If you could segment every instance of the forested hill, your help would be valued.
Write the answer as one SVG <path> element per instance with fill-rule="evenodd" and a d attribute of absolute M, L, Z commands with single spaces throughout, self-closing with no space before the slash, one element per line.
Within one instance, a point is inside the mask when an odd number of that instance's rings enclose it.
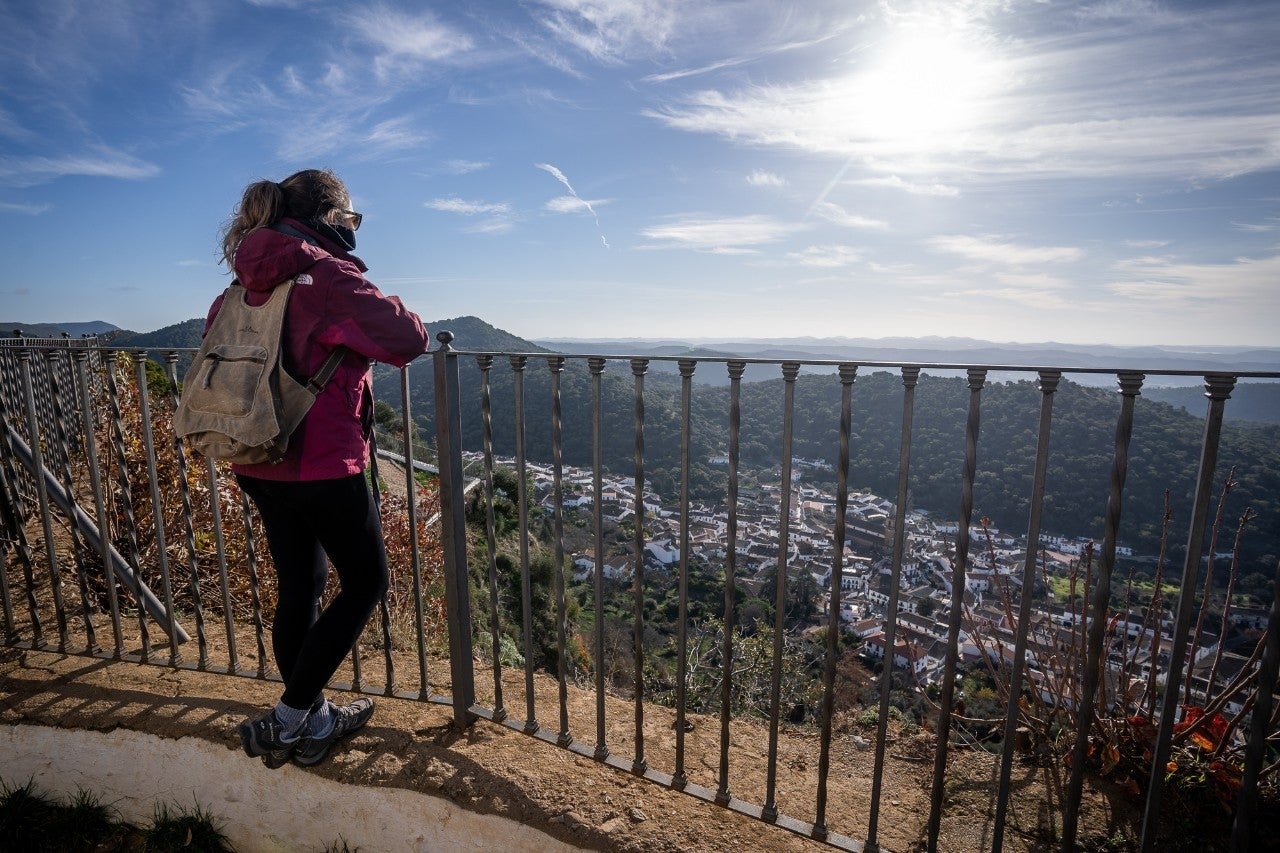
<path fill-rule="evenodd" d="M 1168 552 L 1173 560 L 1184 550 L 1204 421 L 1174 406 L 1138 397 L 1119 538 L 1144 554 L 1159 551 L 1167 489 L 1173 517 Z M 1043 530 L 1102 539 L 1120 398 L 1115 391 L 1064 381 L 1055 398 Z M 1034 381 L 990 383 L 983 389 L 974 514 L 1012 532 L 1026 532 L 1041 395 Z M 912 504 L 947 520 L 958 516 L 969 389 L 965 379 L 924 375 L 915 394 L 910 484 Z M 1242 555 L 1258 566 L 1280 554 L 1280 426 L 1226 424 L 1217 483 L 1234 467 L 1238 481 L 1225 505 L 1218 551 L 1228 551 L 1245 506 L 1258 513 L 1242 543 Z M 852 387 L 851 485 L 893 498 L 896 490 L 903 394 L 899 375 L 879 372 L 858 376 Z M 679 379 L 661 371 L 644 376 L 645 474 L 668 499 L 675 499 L 680 487 L 681 395 Z M 692 389 L 690 425 L 691 495 L 721 502 L 726 494 L 725 468 L 708 460 L 727 449 L 729 388 L 697 385 Z M 796 381 L 793 456 L 838 462 L 841 386 L 834 375 L 803 375 Z M 776 480 L 781 453 L 783 381 L 776 379 L 742 385 L 741 457 L 744 471 Z M 610 361 L 601 382 L 602 453 L 605 467 L 626 476 L 634 472 L 636 384 L 627 361 Z M 591 464 L 592 384 L 584 359 L 569 359 L 561 376 L 564 462 L 583 467 Z M 551 460 L 550 373 L 545 360 L 534 358 L 524 371 L 525 447 L 530 460 Z M 509 363 L 497 358 L 490 373 L 495 451 L 506 456 L 514 453 L 513 379 Z M 480 375 L 473 358 L 462 356 L 464 448 L 481 450 Z M 433 435 L 431 371 L 415 365 L 410 377 L 414 411 L 426 435 Z M 399 381 L 385 369 L 377 376 L 376 393 L 393 402 L 399 399 Z M 804 480 L 833 486 L 835 474 L 804 470 Z M 705 364 L 699 370 L 724 370 L 723 364 Z"/>
<path fill-rule="evenodd" d="M 1256 383 L 1244 382 L 1237 384 L 1227 405 L 1227 412 L 1230 419 L 1276 424 L 1280 424 L 1280 382 Z M 1202 417 L 1207 409 L 1202 387 L 1154 387 L 1143 390 L 1143 397 L 1168 403 L 1185 410 L 1194 415 Z"/>

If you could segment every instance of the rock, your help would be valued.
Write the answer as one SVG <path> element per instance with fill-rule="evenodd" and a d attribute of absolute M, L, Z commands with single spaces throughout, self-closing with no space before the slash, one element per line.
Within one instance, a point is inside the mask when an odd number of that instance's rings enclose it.
<path fill-rule="evenodd" d="M 631 820 L 638 823 L 647 820 L 647 816 L 641 809 L 633 807 L 629 812 Z"/>

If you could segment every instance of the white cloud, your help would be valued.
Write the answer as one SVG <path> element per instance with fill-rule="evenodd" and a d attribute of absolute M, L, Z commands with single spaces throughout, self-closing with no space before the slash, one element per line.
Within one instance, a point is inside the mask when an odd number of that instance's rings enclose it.
<path fill-rule="evenodd" d="M 491 164 L 486 161 L 473 161 L 462 159 L 454 159 L 446 162 L 445 166 L 450 171 L 457 175 L 467 174 L 487 169 Z"/>
<path fill-rule="evenodd" d="M 1162 248 L 1170 244 L 1171 241 L 1154 239 L 1138 240 L 1126 240 L 1124 244 L 1129 247 L 1143 249 L 1155 249 Z"/>
<path fill-rule="evenodd" d="M 746 178 L 747 183 L 752 186 L 763 187 L 782 187 L 787 185 L 787 181 L 783 178 L 774 173 L 765 170 L 755 169 Z"/>
<path fill-rule="evenodd" d="M 821 201 L 814 204 L 811 210 L 815 214 L 839 226 L 858 229 L 883 231 L 889 229 L 889 224 L 883 221 L 849 213 L 840 206 L 831 202 Z"/>
<path fill-rule="evenodd" d="M 1280 255 L 1262 258 L 1240 258 L 1224 263 L 1192 263 L 1164 257 L 1146 257 L 1124 260 L 1115 265 L 1118 276 L 1108 287 L 1115 295 L 1142 302 L 1159 301 L 1166 310 L 1193 307 L 1202 311 L 1212 311 L 1239 318 L 1241 311 L 1247 311 L 1249 316 L 1280 317 L 1280 290 L 1274 286 L 1280 279 Z M 1225 326 L 1220 333 L 1225 336 L 1232 332 Z"/>
<path fill-rule="evenodd" d="M 789 260 L 804 266 L 827 268 L 847 267 L 859 261 L 860 257 L 857 249 L 851 246 L 843 245 L 826 245 L 822 246 L 810 246 L 800 252 L 788 253 L 785 257 Z"/>
<path fill-rule="evenodd" d="M 1082 255 L 1081 249 L 1073 247 L 1043 247 L 1019 245 L 994 237 L 978 237 L 961 235 L 931 237 L 926 243 L 934 251 L 957 255 L 971 260 L 1015 266 L 1068 262 L 1078 260 Z"/>
<path fill-rule="evenodd" d="M 511 208 L 509 204 L 504 202 L 497 203 L 468 201 L 456 197 L 438 198 L 424 203 L 426 207 L 439 211 L 469 216 L 484 214 L 511 214 Z"/>
<path fill-rule="evenodd" d="M 545 203 L 544 208 L 550 212 L 559 213 L 571 213 L 584 212 L 594 215 L 594 207 L 609 204 L 609 199 L 601 199 L 585 200 L 572 195 L 555 197 Z"/>
<path fill-rule="evenodd" d="M 781 240 L 801 230 L 804 226 L 783 222 L 765 215 L 714 218 L 698 215 L 683 215 L 666 224 L 647 227 L 641 230 L 642 236 L 655 241 L 658 248 L 682 248 L 724 254 L 740 254 L 755 251 L 757 246 Z"/>
<path fill-rule="evenodd" d="M 43 204 L 29 204 L 5 202 L 0 202 L 0 213 L 11 213 L 27 215 L 39 215 L 47 212 L 53 208 L 53 205 L 47 203 Z"/>
<path fill-rule="evenodd" d="M 661 50 L 677 26 L 677 4 L 668 0 L 541 0 L 534 17 L 557 39 L 603 63 L 620 64 L 629 58 Z"/>
<path fill-rule="evenodd" d="M 1280 230 L 1280 217 L 1271 217 L 1266 222 L 1257 223 L 1231 222 L 1232 226 L 1237 230 L 1248 233 L 1266 233 Z"/>
<path fill-rule="evenodd" d="M 441 22 L 430 12 L 414 15 L 383 5 L 377 5 L 346 16 L 347 23 L 352 31 L 379 51 L 374 60 L 374 67 L 380 78 L 397 71 L 410 71 L 425 63 L 437 63 L 451 60 L 471 50 L 475 44 L 470 36 Z"/>
<path fill-rule="evenodd" d="M 871 186 L 878 186 L 899 189 L 911 194 L 946 197 L 956 197 L 960 195 L 959 188 L 940 183 L 907 182 L 897 175 L 890 175 L 882 177 L 873 177 L 854 180 L 847 182 L 852 185 Z"/>
<path fill-rule="evenodd" d="M 0 157 L 0 184 L 19 186 L 29 186 L 49 182 L 61 177 L 73 175 L 138 180 L 152 178 L 160 173 L 159 166 L 121 152 L 102 147 L 88 154 L 53 157 L 48 156 Z"/>

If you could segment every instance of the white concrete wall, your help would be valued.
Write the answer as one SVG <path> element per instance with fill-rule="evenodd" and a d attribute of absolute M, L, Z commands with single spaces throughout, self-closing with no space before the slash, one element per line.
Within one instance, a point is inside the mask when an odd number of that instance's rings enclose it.
<path fill-rule="evenodd" d="M 338 847 L 340 839 L 363 853 L 419 853 L 423 851 L 573 851 L 577 849 L 533 828 L 495 815 L 482 815 L 460 809 L 446 799 L 390 787 L 366 787 L 343 784 L 288 766 L 272 771 L 238 751 L 193 737 L 174 740 L 122 729 L 106 733 L 32 725 L 0 726 L 0 779 L 11 788 L 33 780 L 37 790 L 66 799 L 80 790 L 96 793 L 131 823 L 145 826 L 152 819 L 158 802 L 191 810 L 196 805 L 213 816 L 238 853 L 292 853 Z"/>

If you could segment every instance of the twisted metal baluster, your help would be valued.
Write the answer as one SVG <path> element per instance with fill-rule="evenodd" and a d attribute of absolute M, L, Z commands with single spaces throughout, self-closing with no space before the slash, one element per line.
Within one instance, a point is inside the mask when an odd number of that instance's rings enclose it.
<path fill-rule="evenodd" d="M 643 671 L 644 659 L 643 641 L 644 625 L 644 563 L 645 517 L 644 494 L 644 377 L 648 367 L 648 359 L 634 358 L 630 361 L 635 387 L 634 492 L 635 531 L 634 539 L 633 596 L 635 609 L 633 631 L 634 653 L 634 681 L 635 753 L 632 772 L 642 776 L 648 768 L 644 752 L 644 675 Z"/>
<path fill-rule="evenodd" d="M 118 352 L 108 350 L 103 353 L 106 364 L 108 399 L 111 412 L 113 452 L 116 460 L 119 510 L 116 518 L 123 525 L 128 551 L 125 558 L 133 574 L 134 582 L 138 586 L 130 588 L 137 600 L 140 638 L 140 658 L 142 663 L 150 663 L 151 652 L 146 610 L 143 605 L 141 591 L 142 575 L 140 563 L 140 551 L 136 535 L 136 521 L 128 472 L 128 462 L 123 431 L 123 414 L 120 404 L 118 382 L 116 376 Z"/>
<path fill-rule="evenodd" d="M 1115 446 L 1104 530 L 1104 540 L 1098 575 L 1093 592 L 1093 602 L 1083 617 L 1087 627 L 1086 653 L 1081 694 L 1077 710 L 1075 743 L 1072 754 L 1071 773 L 1064 805 L 1062 846 L 1065 851 L 1074 851 L 1088 746 L 1095 715 L 1094 705 L 1100 679 L 1100 670 L 1105 659 L 1103 648 L 1111 590 L 1111 578 L 1115 562 L 1116 543 L 1121 513 L 1124 486 L 1127 475 L 1129 446 L 1132 433 L 1135 402 L 1144 378 L 1143 374 L 1127 372 L 1118 375 L 1122 404 L 1116 430 Z"/>
<path fill-rule="evenodd" d="M 47 486 L 43 474 L 46 469 L 42 446 L 31 367 L 31 351 L 24 347 L 18 352 L 19 364 L 26 405 L 27 419 L 32 433 L 30 447 L 34 470 L 33 475 L 49 564 L 49 574 L 59 640 L 57 650 L 65 654 L 69 642 L 68 629 L 52 524 L 52 515 Z"/>
<path fill-rule="evenodd" d="M 1008 803 L 1011 793 L 1011 774 L 1016 732 L 1019 716 L 1023 674 L 1026 658 L 1029 628 L 1032 616 L 1037 546 L 1040 540 L 1040 529 L 1047 472 L 1054 397 L 1062 375 L 1061 371 L 1041 370 L 1038 377 L 1042 395 L 1037 448 L 1028 525 L 1026 557 L 1024 561 L 1014 655 L 1008 686 L 1008 695 L 993 832 L 992 850 L 997 852 L 1003 850 L 1003 840 Z"/>
<path fill-rule="evenodd" d="M 255 541 L 250 498 L 242 489 L 238 489 L 240 500 L 240 509 L 246 544 L 246 561 L 249 577 L 251 616 L 255 631 L 258 665 L 257 678 L 266 678 L 267 673 L 266 666 L 268 656 L 264 636 L 265 632 L 261 602 L 257 552 Z"/>
<path fill-rule="evenodd" d="M 813 836 L 825 840 L 830 833 L 826 824 L 827 787 L 829 774 L 836 664 L 840 651 L 840 620 L 846 517 L 848 502 L 848 474 L 850 462 L 850 436 L 852 429 L 852 386 L 856 378 L 857 366 L 844 364 L 838 368 L 842 391 L 840 415 L 839 454 L 837 477 L 836 514 L 833 532 L 834 551 L 832 559 L 828 601 L 828 620 L 824 669 L 820 750 Z"/>
<path fill-rule="evenodd" d="M 70 440 L 67 433 L 67 424 L 61 398 L 62 393 L 58 376 L 58 362 L 60 355 L 70 356 L 69 351 L 52 349 L 45 352 L 53 416 L 54 432 L 56 437 L 54 459 L 59 468 L 62 485 L 74 508 L 76 497 L 76 490 L 70 462 Z M 72 548 L 86 638 L 86 650 L 91 654 L 99 649 L 92 619 L 88 581 L 85 565 L 88 548 L 74 517 L 68 517 L 68 523 L 71 535 Z"/>
<path fill-rule="evenodd" d="M 554 549 L 555 561 L 553 593 L 556 599 L 557 617 L 557 669 L 560 728 L 557 739 L 558 745 L 567 746 L 574 740 L 569 728 L 567 697 L 567 622 L 565 594 L 563 532 L 562 446 L 561 375 L 563 371 L 564 357 L 552 356 L 547 361 L 551 376 L 552 414 L 553 506 Z"/>
<path fill-rule="evenodd" d="M 141 419 L 140 429 L 143 437 L 147 473 L 150 491 L 157 557 L 160 566 L 166 619 L 168 623 L 169 666 L 175 666 L 179 659 L 177 649 L 178 642 L 176 617 L 172 593 L 171 579 L 163 513 L 163 504 L 159 488 L 154 438 L 147 383 L 146 366 L 147 360 L 144 352 L 137 352 L 135 356 L 135 378 L 138 388 L 138 396 Z"/>
<path fill-rule="evenodd" d="M 218 485 L 218 474 L 215 461 L 211 458 L 205 458 L 206 478 L 210 494 L 211 524 L 215 538 L 215 544 L 218 562 L 220 591 L 224 616 L 224 626 L 227 643 L 229 672 L 236 673 L 239 669 L 237 647 L 233 619 L 233 610 L 230 593 L 229 576 L 221 511 L 221 495 Z"/>
<path fill-rule="evenodd" d="M 496 520 L 494 506 L 495 491 L 491 391 L 491 370 L 494 359 L 492 354 L 477 355 L 477 364 L 481 372 L 482 442 L 484 462 L 484 478 L 485 526 L 487 549 L 491 648 L 495 697 L 493 715 L 495 722 L 505 720 L 508 715 L 504 705 L 502 677 L 500 620 L 497 559 Z"/>
<path fill-rule="evenodd" d="M 192 597 L 198 647 L 197 669 L 204 672 L 209 665 L 204 613 L 199 582 L 199 564 L 193 519 L 193 506 L 188 478 L 188 461 L 183 439 L 175 433 L 173 439 L 178 476 L 190 576 L 189 584 Z M 178 354 L 174 351 L 167 351 L 165 355 L 170 386 L 170 401 L 175 412 L 180 402 L 176 366 Z M 216 493 L 210 499 L 217 500 Z"/>
<path fill-rule="evenodd" d="M 115 565 L 113 558 L 98 455 L 94 418 L 95 407 L 91 398 L 87 368 L 89 356 L 86 350 L 76 350 L 75 355 L 77 382 L 84 439 L 84 449 L 94 502 L 96 523 L 99 531 L 99 548 L 102 561 L 114 642 L 113 657 L 119 659 L 123 653 L 123 639 L 121 618 L 118 598 Z"/>
<path fill-rule="evenodd" d="M 6 528 L 12 531 L 14 538 L 13 542 L 23 568 L 26 602 L 30 617 L 33 635 L 32 640 L 33 647 L 40 648 L 43 644 L 43 630 L 35 594 L 35 561 L 33 552 L 26 534 L 24 519 L 28 514 L 22 497 L 18 469 L 14 464 L 15 452 L 11 436 L 15 434 L 9 422 L 6 404 L 6 394 L 0 393 L 0 463 L 3 475 L 0 493 L 0 507 L 4 514 L 3 520 Z M 4 586 L 0 590 L 4 596 L 6 637 L 12 642 L 16 642 L 17 634 L 10 608 L 7 574 L 0 569 L 0 578 L 4 578 Z"/>
<path fill-rule="evenodd" d="M 867 845 L 869 849 L 877 849 L 880 800 L 883 781 L 890 699 L 892 689 L 893 651 L 896 647 L 896 635 L 901 569 L 905 548 L 905 519 L 909 482 L 915 392 L 921 371 L 920 367 L 904 366 L 901 370 L 903 389 L 903 401 L 895 521 L 895 534 L 884 642 L 886 651 L 881 677 L 876 743 Z"/>
<path fill-rule="evenodd" d="M 768 822 L 775 822 L 779 815 L 776 799 L 778 750 L 785 621 L 787 603 L 789 542 L 792 486 L 792 451 L 795 384 L 801 366 L 796 362 L 783 362 L 782 367 L 784 383 L 784 400 L 778 550 L 776 573 L 775 617 L 770 700 L 770 716 L 766 797 L 761 817 Z"/>
<path fill-rule="evenodd" d="M 1166 682 L 1144 814 L 1141 851 L 1148 853 L 1154 849 L 1159 827 L 1159 813 L 1167 761 L 1174 728 L 1180 682 L 1185 661 L 1191 616 L 1195 608 L 1195 582 L 1203 554 L 1204 538 L 1221 436 L 1225 404 L 1235 386 L 1235 377 L 1218 374 L 1205 377 L 1205 395 L 1209 400 L 1195 495 L 1172 645 L 1170 649 L 1170 664 Z M 1278 630 L 1277 623 L 1273 619 L 1269 624 L 1270 633 Z"/>
<path fill-rule="evenodd" d="M 732 798 L 729 782 L 729 753 L 732 692 L 733 638 L 736 624 L 735 607 L 736 560 L 738 530 L 738 508 L 741 408 L 741 380 L 746 368 L 746 361 L 732 360 L 726 364 L 730 382 L 729 437 L 727 495 L 728 510 L 723 627 L 722 671 L 721 680 L 720 747 L 717 791 L 714 800 L 721 805 L 728 805 Z"/>
<path fill-rule="evenodd" d="M 603 568 L 603 518 L 602 507 L 603 497 L 602 474 L 602 396 L 601 377 L 607 361 L 602 357 L 594 356 L 588 359 L 592 388 L 593 521 L 595 553 L 594 593 L 595 625 L 594 637 L 595 643 L 596 719 L 597 724 L 595 758 L 602 761 L 609 756 L 606 738 L 604 651 Z"/>
<path fill-rule="evenodd" d="M 680 454 L 681 477 L 680 494 L 680 544 L 678 594 L 676 710 L 675 728 L 676 736 L 675 767 L 672 786 L 683 790 L 688 781 L 685 769 L 685 730 L 687 687 L 687 643 L 688 555 L 690 542 L 689 521 L 691 402 L 692 379 L 697 363 L 694 359 L 680 359 L 678 365 L 681 378 L 681 431 Z"/>
<path fill-rule="evenodd" d="M 415 475 L 415 468 L 413 452 L 414 446 L 413 438 L 415 430 L 411 414 L 411 400 L 409 376 L 409 365 L 400 369 L 400 387 L 402 403 L 402 430 L 404 437 L 404 449 L 406 484 L 408 499 L 407 509 L 410 532 L 410 547 L 412 582 L 416 620 L 417 649 L 419 672 L 419 699 L 428 699 L 430 694 L 426 657 L 425 637 L 423 631 L 424 617 L 422 599 L 422 571 L 421 550 L 418 534 L 418 486 Z"/>
<path fill-rule="evenodd" d="M 524 445 L 524 371 L 527 365 L 527 356 L 510 356 L 510 362 L 514 373 L 513 386 L 516 427 L 515 440 L 519 536 L 519 552 L 521 565 L 523 634 L 525 662 L 526 717 L 524 729 L 527 733 L 537 732 L 539 726 L 536 715 L 533 669 L 532 622 L 532 586 L 530 573 L 527 480 L 527 470 Z"/>
<path fill-rule="evenodd" d="M 953 571 L 947 652 L 938 718 L 927 844 L 929 853 L 935 853 L 940 829 L 945 781 L 945 775 L 958 655 L 959 638 L 966 585 L 966 572 L 970 543 L 970 529 L 973 507 L 973 487 L 976 474 L 977 446 L 980 421 L 980 397 L 986 374 L 986 369 L 970 368 L 968 374 L 970 397 L 966 429 L 961 501 L 956 547 L 956 560 Z M 892 669 L 894 649 L 887 646 L 885 653 L 885 669 Z"/>

